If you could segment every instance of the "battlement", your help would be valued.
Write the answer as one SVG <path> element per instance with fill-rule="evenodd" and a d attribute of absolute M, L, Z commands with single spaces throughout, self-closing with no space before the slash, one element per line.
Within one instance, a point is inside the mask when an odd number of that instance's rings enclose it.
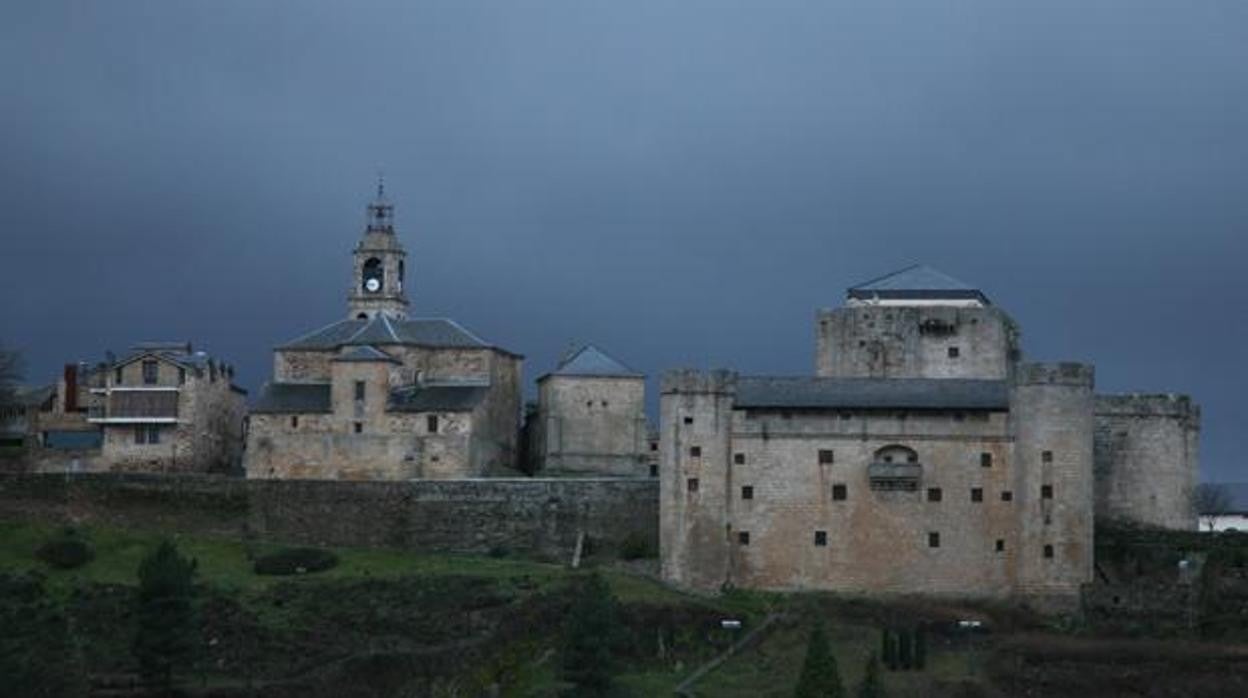
<path fill-rule="evenodd" d="M 1090 364 L 1086 364 L 1074 362 L 1059 362 L 1057 363 L 1020 363 L 1015 366 L 1014 380 L 1017 385 L 1042 385 L 1046 384 L 1090 387 L 1094 386 L 1094 367 Z"/>
<path fill-rule="evenodd" d="M 661 380 L 661 394 L 711 394 L 730 395 L 735 394 L 738 374 L 733 371 L 722 369 L 716 369 L 708 371 L 701 371 L 694 369 L 675 369 L 664 373 Z"/>
<path fill-rule="evenodd" d="M 1201 414 L 1200 407 L 1186 394 L 1153 394 L 1131 393 L 1129 394 L 1099 394 L 1095 396 L 1095 413 L 1100 416 L 1176 417 L 1191 420 L 1198 426 Z"/>

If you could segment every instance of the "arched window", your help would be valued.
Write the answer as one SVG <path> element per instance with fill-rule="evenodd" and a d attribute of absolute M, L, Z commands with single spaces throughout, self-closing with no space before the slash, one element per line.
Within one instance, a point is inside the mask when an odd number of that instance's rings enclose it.
<path fill-rule="evenodd" d="M 899 445 L 890 445 L 881 448 L 876 451 L 874 455 L 874 462 L 881 463 L 918 463 L 918 458 L 917 453 L 912 449 L 908 447 Z"/>
<path fill-rule="evenodd" d="M 380 259 L 374 257 L 365 261 L 362 270 L 361 287 L 363 291 L 374 293 L 380 292 L 384 287 L 384 271 L 382 263 Z"/>
<path fill-rule="evenodd" d="M 367 313 L 361 312 L 356 317 L 356 319 L 361 320 L 366 320 L 369 318 L 368 317 Z"/>

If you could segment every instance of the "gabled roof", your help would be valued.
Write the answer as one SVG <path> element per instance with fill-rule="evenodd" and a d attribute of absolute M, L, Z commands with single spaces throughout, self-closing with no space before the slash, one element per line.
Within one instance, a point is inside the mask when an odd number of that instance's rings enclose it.
<path fill-rule="evenodd" d="M 461 385 L 436 385 L 414 386 L 393 392 L 390 397 L 389 409 L 402 412 L 470 411 L 484 400 L 488 392 L 488 386 L 476 384 L 465 384 Z"/>
<path fill-rule="evenodd" d="M 332 350 L 347 345 L 415 345 L 445 348 L 489 348 L 505 351 L 486 342 L 454 321 L 446 318 L 391 319 L 384 314 L 379 314 L 370 319 L 346 319 L 335 322 L 278 346 L 280 350 Z"/>
<path fill-rule="evenodd" d="M 735 406 L 739 408 L 772 409 L 905 409 L 928 410 L 1008 410 L 1009 392 L 1006 382 L 1001 380 L 783 377 L 754 376 L 738 378 Z"/>
<path fill-rule="evenodd" d="M 539 381 L 551 376 L 617 377 L 638 378 L 644 378 L 644 375 L 633 370 L 595 346 L 587 344 L 565 356 L 560 362 L 555 370 L 541 377 Z"/>
<path fill-rule="evenodd" d="M 333 361 L 352 362 L 376 362 L 378 361 L 396 363 L 401 363 L 396 359 L 372 346 L 365 345 L 363 346 L 356 346 L 349 349 L 344 353 L 332 359 Z"/>
<path fill-rule="evenodd" d="M 307 384 L 285 383 L 266 383 L 261 389 L 257 402 L 250 411 L 254 413 L 331 413 L 331 387 L 329 383 Z"/>
<path fill-rule="evenodd" d="M 856 299 L 972 299 L 988 303 L 987 297 L 978 289 L 929 266 L 918 264 L 872 279 L 851 287 L 847 291 L 848 297 Z"/>

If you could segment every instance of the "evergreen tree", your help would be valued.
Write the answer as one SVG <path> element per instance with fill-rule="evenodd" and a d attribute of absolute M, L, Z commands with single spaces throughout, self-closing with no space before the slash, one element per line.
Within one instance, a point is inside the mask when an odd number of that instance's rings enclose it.
<path fill-rule="evenodd" d="M 618 630 L 616 603 L 606 582 L 595 572 L 586 579 L 573 605 L 566 630 L 562 661 L 564 679 L 576 686 L 569 694 L 577 696 L 607 696 L 612 690 L 611 678 L 614 667 L 613 646 Z"/>
<path fill-rule="evenodd" d="M 197 646 L 198 629 L 194 611 L 194 592 L 193 579 L 197 562 L 181 556 L 172 542 L 165 540 L 150 554 L 142 560 L 138 572 L 139 582 L 137 615 L 138 629 L 132 648 L 139 665 L 140 675 L 158 689 L 167 691 L 171 687 L 174 671 L 189 662 Z"/>
<path fill-rule="evenodd" d="M 81 646 L 73 631 L 72 618 L 45 593 L 42 576 L 32 575 L 0 576 L 0 663 L 0 696 L 21 696 L 25 698 L 74 698 L 88 694 L 87 675 Z"/>
<path fill-rule="evenodd" d="M 843 698 L 844 691 L 835 657 L 830 650 L 822 623 L 817 623 L 811 632 L 806 656 L 798 683 L 794 693 L 795 698 Z"/>
<path fill-rule="evenodd" d="M 896 638 L 893 632 L 888 628 L 882 629 L 882 655 L 884 665 L 891 671 L 895 671 L 897 667 L 897 655 Z"/>
<path fill-rule="evenodd" d="M 926 626 L 922 623 L 915 629 L 914 642 L 914 660 L 915 668 L 919 670 L 925 670 L 927 647 Z"/>
<path fill-rule="evenodd" d="M 899 641 L 898 648 L 898 662 L 903 670 L 908 670 L 912 668 L 913 633 L 909 630 L 900 630 L 896 633 Z"/>
<path fill-rule="evenodd" d="M 867 663 L 863 679 L 859 686 L 857 694 L 857 698 L 885 698 L 886 694 L 884 690 L 882 679 L 880 673 L 880 664 L 876 655 L 872 654 Z"/>

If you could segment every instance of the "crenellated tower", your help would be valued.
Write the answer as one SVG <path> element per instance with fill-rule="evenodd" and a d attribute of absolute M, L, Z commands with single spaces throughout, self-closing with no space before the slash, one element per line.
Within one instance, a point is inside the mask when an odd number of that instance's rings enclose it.
<path fill-rule="evenodd" d="M 394 319 L 406 318 L 408 301 L 405 291 L 405 252 L 395 233 L 394 224 L 394 207 L 385 196 L 383 181 L 379 180 L 376 198 L 367 206 L 367 221 L 364 233 L 353 253 L 353 283 L 348 295 L 349 314 L 351 319 L 370 319 L 380 313 Z"/>

